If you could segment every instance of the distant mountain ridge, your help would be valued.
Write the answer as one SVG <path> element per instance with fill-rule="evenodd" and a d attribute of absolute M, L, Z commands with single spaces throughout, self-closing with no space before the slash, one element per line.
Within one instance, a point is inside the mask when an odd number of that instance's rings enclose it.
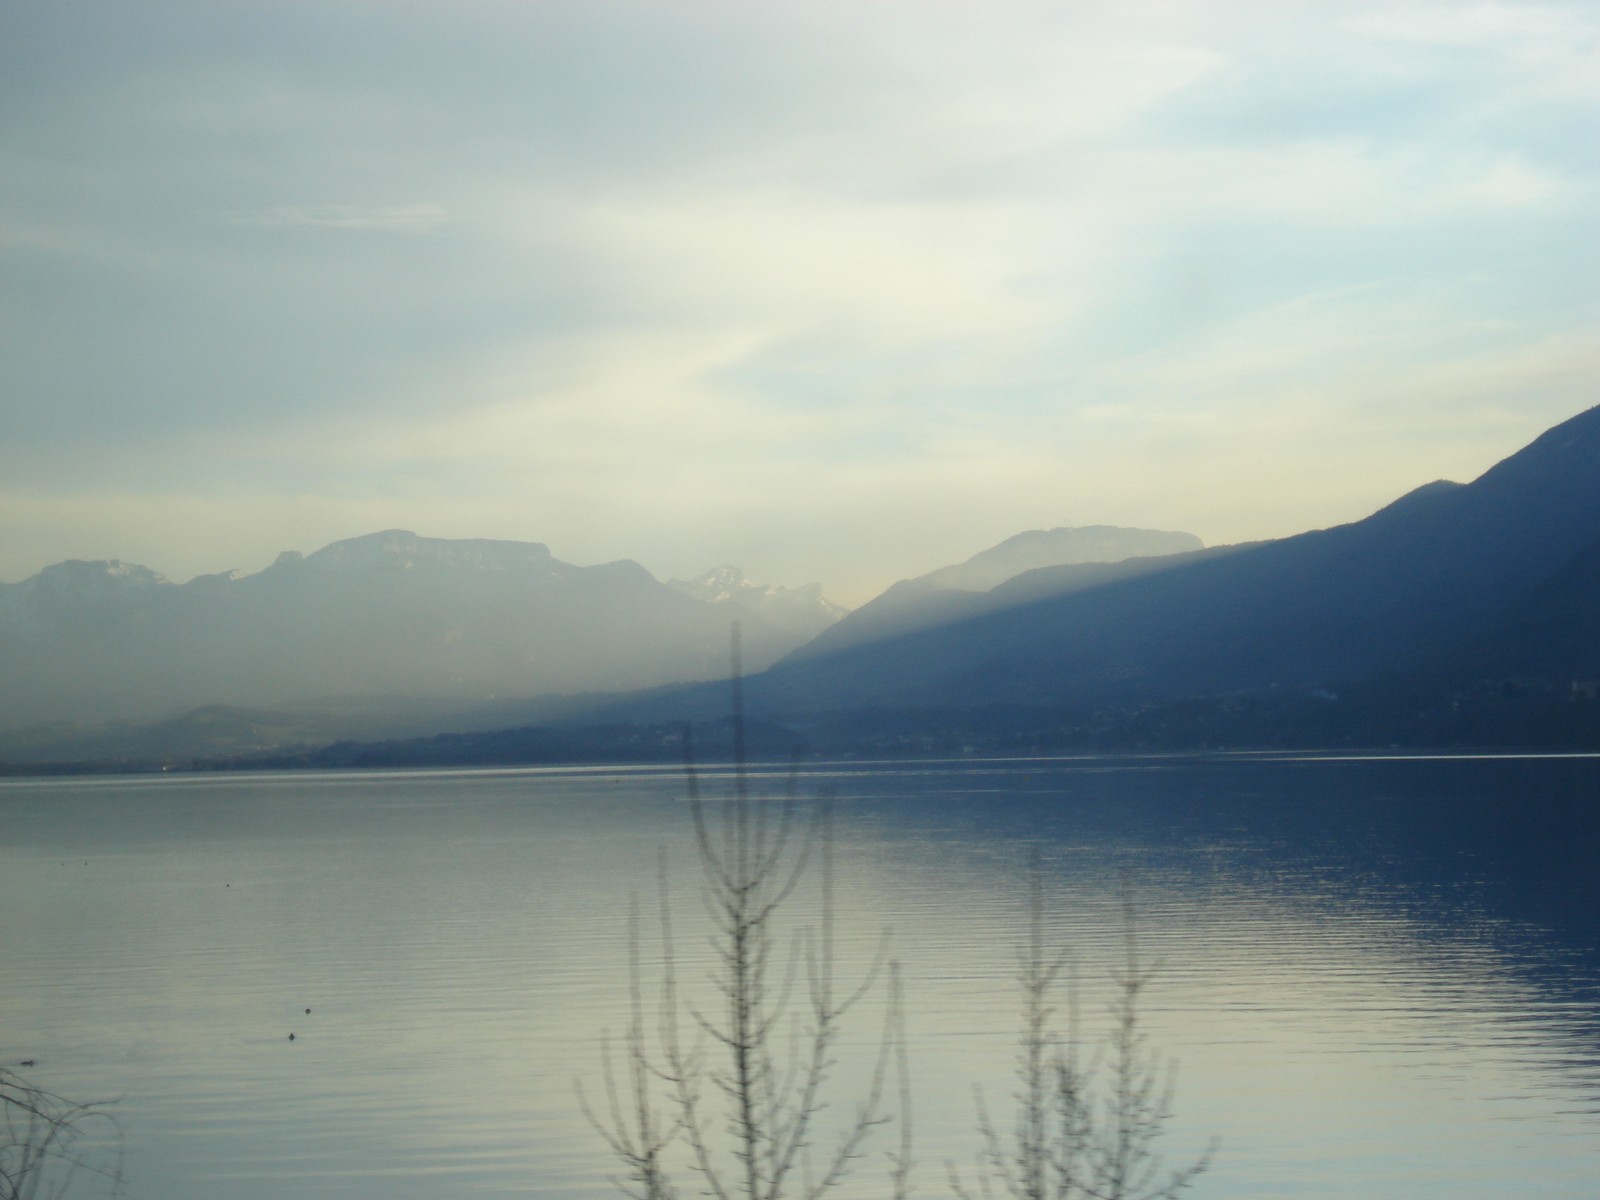
<path fill-rule="evenodd" d="M 819 629 L 838 612 L 816 589 L 757 589 L 784 620 L 767 620 L 761 603 L 718 603 L 666 586 L 632 560 L 582 567 L 560 561 L 542 543 L 420 537 L 408 531 L 389 530 L 333 543 L 307 556 L 287 551 L 258 574 L 208 574 L 179 585 L 144 567 L 115 560 L 57 563 L 22 583 L 0 586 L 0 727 L 55 720 L 152 719 L 211 704 L 249 708 L 361 695 L 488 701 L 498 697 L 623 690 L 725 675 L 729 621 L 742 620 L 749 661 L 763 667 L 810 636 L 783 598 L 810 600 L 808 619 Z"/>
<path fill-rule="evenodd" d="M 808 641 L 844 617 L 848 610 L 825 599 L 820 584 L 811 584 L 796 588 L 751 583 L 737 566 L 724 564 L 693 580 L 668 579 L 667 585 L 677 591 L 722 608 L 737 619 L 768 622 Z"/>
<path fill-rule="evenodd" d="M 543 543 L 487 539 L 448 539 L 421 537 L 409 531 L 392 529 L 332 543 L 308 556 L 292 550 L 280 554 L 273 567 L 291 567 L 303 561 L 314 567 L 391 570 L 431 569 L 500 570 L 558 570 L 569 565 L 558 563 Z"/>
<path fill-rule="evenodd" d="M 790 656 L 796 660 L 817 657 L 1018 604 L 1041 595 L 1057 594 L 1175 565 L 1174 556 L 1203 550 L 1201 539 L 1189 533 L 1100 525 L 1025 531 L 958 563 L 897 583 L 869 603 L 847 615 Z"/>
<path fill-rule="evenodd" d="M 1190 533 L 1101 525 L 1026 531 L 1013 536 L 959 564 L 944 567 L 907 582 L 932 588 L 987 591 L 1025 572 L 1049 567 L 1088 563 L 1113 563 L 1141 557 L 1157 557 L 1203 549 L 1202 540 Z"/>

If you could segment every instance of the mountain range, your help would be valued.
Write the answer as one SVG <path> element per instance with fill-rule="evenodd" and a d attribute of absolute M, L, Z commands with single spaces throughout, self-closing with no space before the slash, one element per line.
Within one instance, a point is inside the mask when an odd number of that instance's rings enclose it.
<path fill-rule="evenodd" d="M 585 568 L 562 562 L 537 543 L 433 539 L 394 529 L 332 544 L 307 557 L 290 551 L 258 574 L 229 572 L 175 584 L 145 567 L 114 561 L 60 563 L 17 585 L 0 586 L 0 761 L 135 761 L 211 759 L 287 745 L 470 731 L 550 721 L 592 710 L 606 695 L 726 675 L 730 624 L 741 625 L 745 664 L 756 672 L 823 633 L 848 615 L 814 584 L 793 589 L 753 583 L 736 567 L 724 564 L 696 579 L 658 582 L 633 561 Z M 894 591 L 897 597 L 954 583 L 981 584 L 1026 567 L 1199 544 L 1190 536 L 1096 527 L 1086 530 L 1034 531 Z"/>
<path fill-rule="evenodd" d="M 727 682 L 692 682 L 725 674 L 727 616 L 743 622 L 748 674 L 742 690 L 752 727 L 826 753 L 1039 752 L 1089 746 L 1192 748 L 1233 745 L 1600 745 L 1600 408 L 1561 423 L 1469 484 L 1438 481 L 1420 487 L 1363 520 L 1272 541 L 1205 549 L 1187 534 L 1106 529 L 1031 531 L 956 565 L 899 584 L 852 615 L 826 608 L 819 589 L 761 589 L 722 568 L 697 581 L 658 584 L 633 563 L 576 569 L 550 560 L 544 548 L 511 543 L 442 543 L 433 554 L 541 581 L 472 601 L 472 612 L 512 605 L 522 621 L 512 641 L 460 634 L 436 561 L 415 559 L 412 535 L 373 534 L 241 579 L 210 576 L 176 589 L 139 568 L 68 563 L 0 593 L 0 650 L 16 654 L 15 613 L 51 593 L 76 613 L 79 645 L 53 644 L 61 659 L 31 658 L 42 684 L 62 678 L 95 695 L 94 670 L 123 661 L 125 640 L 174 658 L 157 683 L 202 673 L 215 682 L 238 678 L 237 622 L 188 620 L 186 640 L 166 640 L 162 603 L 126 600 L 184 594 L 195 613 L 218 591 L 253 614 L 252 638 L 285 659 L 232 694 L 256 699 L 286 685 L 287 664 L 314 662 L 345 682 L 364 669 L 394 692 L 409 677 L 384 646 L 403 645 L 404 667 L 467 678 L 466 663 L 498 680 L 561 615 L 580 609 L 607 631 L 575 636 L 576 654 L 620 659 L 635 676 L 581 683 L 555 669 L 548 676 L 579 696 L 478 712 L 424 743 L 307 752 L 291 762 L 465 761 L 659 752 L 682 722 L 726 722 Z M 299 594 L 295 579 L 367 564 L 372 578 Z M 685 608 L 629 607 L 663 592 Z M 789 606 L 808 615 L 787 626 L 769 614 Z M 114 621 L 101 600 L 118 595 Z"/>
<path fill-rule="evenodd" d="M 828 653 L 821 651 L 846 630 L 832 631 L 745 685 L 752 712 L 803 721 L 847 706 L 857 710 L 1001 712 L 1025 709 L 1082 722 L 1191 705 L 1294 708 L 1300 721 L 1309 703 L 1314 727 L 1334 729 L 1354 698 L 1369 710 L 1351 728 L 1366 727 L 1373 704 L 1431 704 L 1477 712 L 1491 693 L 1505 700 L 1532 692 L 1571 705 L 1594 694 L 1600 658 L 1600 409 L 1591 409 L 1554 428 L 1468 485 L 1439 481 L 1420 487 L 1364 520 L 1260 544 L 1214 548 L 1102 568 L 1056 567 L 1030 572 L 1004 585 L 979 612 Z M 1390 719 L 1404 723 L 1424 714 L 1395 712 Z"/>
<path fill-rule="evenodd" d="M 741 620 L 753 669 L 764 667 L 837 620 L 843 612 L 815 588 L 759 588 L 729 566 L 691 584 L 663 584 L 631 560 L 581 568 L 557 559 L 541 543 L 435 539 L 395 529 L 332 544 L 308 556 L 288 551 L 260 573 L 206 575 L 178 585 L 141 566 L 114 561 L 59 563 L 16 585 L 0 585 L 0 728 L 38 722 L 166 719 L 199 706 L 301 705 L 362 698 L 380 712 L 398 698 L 481 705 L 501 698 L 627 690 L 725 675 L 728 622 Z"/>
<path fill-rule="evenodd" d="M 907 588 L 912 613 L 898 613 L 894 589 L 743 684 L 751 718 L 780 724 L 811 746 L 853 752 L 944 752 L 959 747 L 1030 751 L 1090 746 L 1487 744 L 1600 745 L 1600 409 L 1591 409 L 1555 427 L 1469 484 L 1438 481 L 1422 486 L 1363 520 L 1276 540 L 1095 564 L 1066 564 L 1027 571 L 981 594 Z M 722 689 L 701 687 L 609 705 L 593 715 L 609 720 L 710 719 L 727 704 Z"/>

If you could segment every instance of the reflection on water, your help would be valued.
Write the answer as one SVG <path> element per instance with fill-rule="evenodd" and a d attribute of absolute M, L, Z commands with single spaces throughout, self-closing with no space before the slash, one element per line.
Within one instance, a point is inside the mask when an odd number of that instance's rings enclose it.
<path fill-rule="evenodd" d="M 1600 1165 L 1600 968 L 1596 933 L 1599 763 L 1593 760 L 1343 761 L 1148 759 L 817 768 L 809 774 L 836 794 L 844 952 L 859 966 L 887 927 L 907 979 L 921 1195 L 944 1194 L 944 1159 L 973 1153 L 971 1085 L 1004 1102 L 1014 1053 L 1016 945 L 1028 918 L 1022 866 L 1037 845 L 1047 868 L 1047 927 L 1079 957 L 1086 1015 L 1097 1017 L 1121 942 L 1120 897 L 1132 894 L 1143 948 L 1163 964 L 1148 1010 L 1153 1037 L 1179 1061 L 1174 1161 L 1220 1137 L 1223 1149 L 1194 1196 L 1417 1197 L 1591 1196 Z M 695 883 L 681 784 L 674 772 L 598 770 L 5 782 L 0 789 L 0 1062 L 35 1058 L 34 1081 L 74 1098 L 120 1097 L 132 1198 L 604 1196 L 611 1165 L 575 1110 L 573 1080 L 597 1075 L 599 1033 L 622 1026 L 627 896 L 652 893 L 657 846 L 666 846 L 681 919 L 695 912 Z M 705 944 L 685 931 L 679 942 L 691 978 Z M 876 1160 L 864 1163 L 859 1195 L 877 1194 Z M 869 1044 L 875 1031 L 867 1017 L 848 1046 Z M 841 1084 L 865 1069 L 846 1059 Z"/>

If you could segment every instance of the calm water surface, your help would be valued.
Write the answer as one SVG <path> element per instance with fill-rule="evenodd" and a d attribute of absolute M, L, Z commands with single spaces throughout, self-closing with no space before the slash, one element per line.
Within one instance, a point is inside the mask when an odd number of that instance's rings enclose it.
<path fill-rule="evenodd" d="M 835 793 L 841 955 L 847 973 L 861 970 L 887 930 L 906 979 L 919 1195 L 945 1195 L 946 1160 L 972 1161 L 974 1084 L 1004 1111 L 1019 1006 L 1012 979 L 1029 912 L 1025 865 L 1036 848 L 1044 861 L 1047 933 L 1077 956 L 1086 1023 L 1100 1026 L 1108 974 L 1121 955 L 1123 895 L 1133 898 L 1142 950 L 1162 965 L 1147 1008 L 1152 1038 L 1178 1065 L 1175 1120 L 1166 1142 L 1175 1162 L 1220 1139 L 1217 1162 L 1190 1193 L 1198 1197 L 1594 1197 L 1600 1175 L 1600 761 L 1589 759 L 1358 760 L 1238 758 L 1031 761 L 811 768 L 805 786 Z M 0 784 L 0 1061 L 48 1089 L 79 1099 L 117 1098 L 128 1196 L 139 1200 L 605 1196 L 611 1163 L 576 1108 L 574 1081 L 598 1089 L 601 1033 L 624 1026 L 629 894 L 653 908 L 658 849 L 665 847 L 686 987 L 706 964 L 688 815 L 678 772 L 610 769 L 12 781 Z M 840 1054 L 841 1109 L 864 1077 L 879 1010 L 860 1009 Z M 848 1194 L 882 1195 L 879 1155 L 871 1152 Z"/>

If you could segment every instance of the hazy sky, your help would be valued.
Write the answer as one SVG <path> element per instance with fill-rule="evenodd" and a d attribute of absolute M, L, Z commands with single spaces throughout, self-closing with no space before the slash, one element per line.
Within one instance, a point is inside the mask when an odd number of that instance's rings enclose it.
<path fill-rule="evenodd" d="M 0 581 L 67 557 L 133 559 L 180 580 L 383 528 L 540 541 L 573 563 L 634 557 L 662 578 L 734 561 L 763 582 L 819 582 L 846 604 L 1028 528 L 1103 522 L 1188 530 L 1213 543 L 1287 534 L 1359 517 L 1425 480 L 1472 477 L 1555 422 L 1600 401 L 1600 4 L 1094 0 L 695 2 L 492 0 L 5 0 L 0 28 Z"/>

